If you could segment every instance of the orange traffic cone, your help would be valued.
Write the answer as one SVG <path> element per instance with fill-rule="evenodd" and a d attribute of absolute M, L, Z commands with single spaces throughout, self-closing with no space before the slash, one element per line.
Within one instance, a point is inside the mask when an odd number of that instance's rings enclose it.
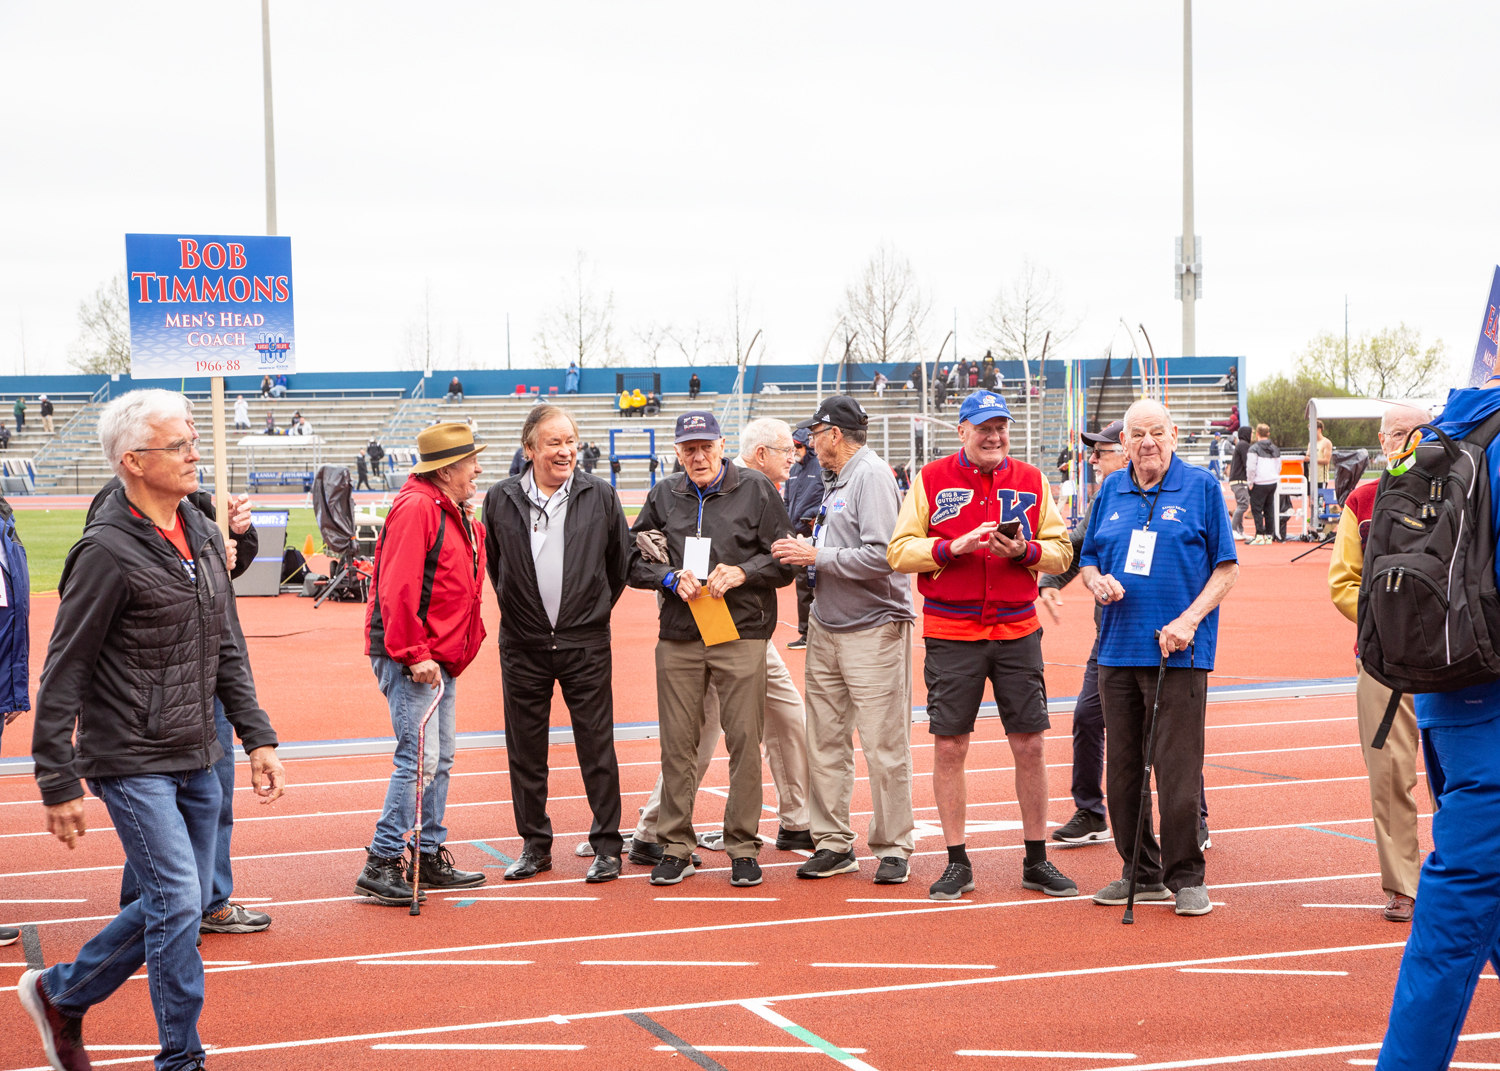
<path fill-rule="evenodd" d="M 304 557 L 312 556 L 315 552 L 315 547 L 313 535 L 309 533 L 306 538 L 303 548 L 303 553 Z"/>

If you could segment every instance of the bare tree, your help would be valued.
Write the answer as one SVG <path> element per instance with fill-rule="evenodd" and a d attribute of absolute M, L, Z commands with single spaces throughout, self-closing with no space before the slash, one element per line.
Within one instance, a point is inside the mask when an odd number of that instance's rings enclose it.
<path fill-rule="evenodd" d="M 654 367 L 658 366 L 661 350 L 671 344 L 674 329 L 671 324 L 662 324 L 652 321 L 636 328 L 632 333 L 640 349 L 645 364 Z"/>
<path fill-rule="evenodd" d="M 451 327 L 442 316 L 440 307 L 433 302 L 431 283 L 429 279 L 425 284 L 421 304 L 405 328 L 398 363 L 403 370 L 430 371 L 441 368 L 459 370 L 479 366 L 469 359 L 469 352 L 461 328 Z"/>
<path fill-rule="evenodd" d="M 597 295 L 593 271 L 580 249 L 571 277 L 565 279 L 563 293 L 557 305 L 544 316 L 537 340 L 540 361 L 544 367 L 556 367 L 572 361 L 581 367 L 619 365 L 621 357 L 614 335 L 613 292 L 608 292 L 601 298 Z"/>
<path fill-rule="evenodd" d="M 1022 361 L 1029 374 L 1035 374 L 1034 364 L 1041 358 L 1043 346 L 1050 332 L 1049 352 L 1053 352 L 1076 333 L 1080 321 L 1067 313 L 1058 288 L 1046 269 L 1027 260 L 1016 277 L 998 292 L 979 324 L 980 335 L 984 345 L 999 359 Z"/>
<path fill-rule="evenodd" d="M 882 243 L 871 257 L 858 281 L 849 286 L 838 314 L 846 323 L 854 339 L 849 355 L 852 360 L 900 364 L 919 362 L 922 358 L 924 325 L 930 309 L 930 297 L 922 291 L 909 261 L 894 249 Z"/>
<path fill-rule="evenodd" d="M 71 350 L 70 363 L 78 372 L 89 374 L 130 373 L 130 340 L 129 307 L 125 275 L 123 271 L 98 287 L 94 294 L 80 302 L 78 313 L 81 335 Z M 24 341 L 23 337 L 23 367 L 24 363 Z"/>
<path fill-rule="evenodd" d="M 1424 348 L 1420 332 L 1402 323 L 1396 327 L 1362 335 L 1349 344 L 1343 336 L 1325 332 L 1311 341 L 1299 358 L 1299 373 L 1340 386 L 1357 396 L 1394 399 L 1423 397 L 1444 387 L 1451 378 L 1447 346 L 1439 339 Z"/>
<path fill-rule="evenodd" d="M 689 326 L 670 330 L 668 340 L 690 367 L 712 362 L 720 353 L 721 342 L 718 336 L 700 320 L 696 320 Z"/>

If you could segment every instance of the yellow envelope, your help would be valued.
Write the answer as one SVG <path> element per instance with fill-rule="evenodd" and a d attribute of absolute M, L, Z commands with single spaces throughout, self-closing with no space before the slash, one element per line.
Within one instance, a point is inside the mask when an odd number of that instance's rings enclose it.
<path fill-rule="evenodd" d="M 726 642 L 738 640 L 740 637 L 724 598 L 714 598 L 705 594 L 700 594 L 688 603 L 705 645 L 711 646 Z"/>

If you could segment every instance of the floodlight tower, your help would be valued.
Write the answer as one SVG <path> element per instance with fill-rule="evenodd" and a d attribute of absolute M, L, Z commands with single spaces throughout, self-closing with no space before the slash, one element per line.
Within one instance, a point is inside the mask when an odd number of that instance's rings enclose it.
<path fill-rule="evenodd" d="M 263 57 L 263 87 L 264 109 L 266 225 L 266 234 L 277 235 L 274 138 L 269 0 L 261 0 Z"/>
<path fill-rule="evenodd" d="M 1193 176 L 1192 58 L 1191 0 L 1184 0 L 1183 36 L 1183 231 L 1176 241 L 1176 295 L 1182 302 L 1182 355 L 1189 356 L 1196 355 L 1195 322 L 1195 300 L 1202 295 L 1201 239 L 1194 233 Z"/>

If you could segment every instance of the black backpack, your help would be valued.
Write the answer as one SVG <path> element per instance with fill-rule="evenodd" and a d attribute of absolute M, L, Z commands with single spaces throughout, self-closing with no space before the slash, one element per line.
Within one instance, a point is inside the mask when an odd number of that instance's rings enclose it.
<path fill-rule="evenodd" d="M 1500 598 L 1496 592 L 1495 547 L 1489 474 L 1485 449 L 1500 431 L 1499 412 L 1457 442 L 1430 424 L 1420 427 L 1437 435 L 1437 442 L 1419 444 L 1403 471 L 1388 471 L 1381 477 L 1371 516 L 1358 603 L 1358 644 L 1363 671 L 1394 691 L 1371 747 L 1382 748 L 1403 694 L 1447 692 L 1500 680 Z"/>

